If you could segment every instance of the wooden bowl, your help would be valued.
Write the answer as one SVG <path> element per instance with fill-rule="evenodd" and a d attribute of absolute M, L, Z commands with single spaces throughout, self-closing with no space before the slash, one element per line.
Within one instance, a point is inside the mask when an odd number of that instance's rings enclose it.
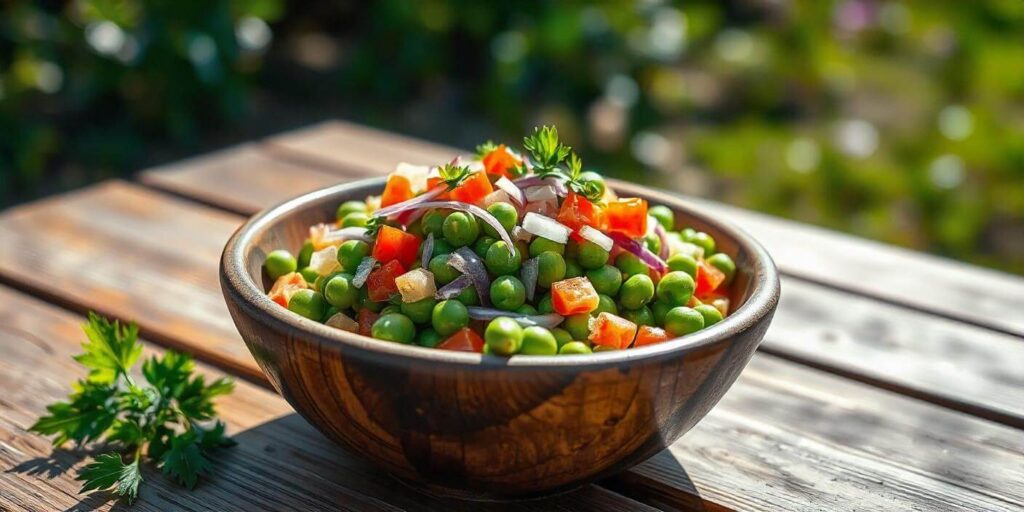
<path fill-rule="evenodd" d="M 266 254 L 280 247 L 298 251 L 312 224 L 332 219 L 339 203 L 382 192 L 383 178 L 338 185 L 298 197 L 256 215 L 233 235 L 223 253 L 220 272 L 223 293 L 233 319 L 246 344 L 273 385 L 298 413 L 330 438 L 406 481 L 459 496 L 497 499 L 535 496 L 563 491 L 628 468 L 659 452 L 689 430 L 716 404 L 743 369 L 763 337 L 776 308 L 780 290 L 776 268 L 765 250 L 745 233 L 690 206 L 685 200 L 638 186 L 609 180 L 609 185 L 624 196 L 639 196 L 674 209 L 679 223 L 710 233 L 738 265 L 731 298 L 734 310 L 723 322 L 683 338 L 636 349 L 571 356 L 518 356 L 507 358 L 431 349 L 376 340 L 331 328 L 293 314 L 265 297 L 268 284 L 261 267 Z"/>

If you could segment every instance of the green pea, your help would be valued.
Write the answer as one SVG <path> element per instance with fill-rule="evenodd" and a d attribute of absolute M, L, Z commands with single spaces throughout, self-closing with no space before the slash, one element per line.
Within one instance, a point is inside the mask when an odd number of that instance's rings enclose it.
<path fill-rule="evenodd" d="M 648 274 L 648 266 L 641 261 L 638 257 L 628 252 L 622 252 L 615 258 L 615 265 L 626 277 L 639 274 Z"/>
<path fill-rule="evenodd" d="M 519 324 L 509 317 L 497 317 L 491 321 L 485 329 L 484 338 L 486 344 L 492 354 L 498 355 L 509 356 L 519 352 L 523 341 L 523 330 Z"/>
<path fill-rule="evenodd" d="M 275 250 L 268 254 L 263 265 L 271 279 L 276 280 L 282 276 L 296 271 L 298 267 L 297 259 L 287 250 Z"/>
<path fill-rule="evenodd" d="M 672 231 L 674 228 L 674 214 L 671 209 L 663 205 L 658 205 L 648 208 L 648 214 L 656 219 L 666 231 Z"/>
<path fill-rule="evenodd" d="M 528 304 L 524 304 L 515 310 L 516 313 L 520 315 L 529 316 L 537 315 L 538 311 L 532 305 Z"/>
<path fill-rule="evenodd" d="M 380 312 L 386 303 L 371 301 L 368 296 L 368 287 L 364 285 L 359 291 L 358 309 L 367 309 L 373 312 Z"/>
<path fill-rule="evenodd" d="M 598 173 L 591 171 L 585 171 L 579 175 L 578 181 L 586 186 L 595 188 L 595 194 L 599 197 L 604 196 L 607 186 L 603 177 Z"/>
<path fill-rule="evenodd" d="M 571 334 L 574 340 L 586 340 L 589 335 L 589 325 L 591 317 L 587 312 L 566 317 L 562 324 L 562 327 Z"/>
<path fill-rule="evenodd" d="M 720 311 L 712 305 L 708 304 L 697 305 L 694 309 L 703 317 L 704 326 L 708 327 L 717 323 L 723 320 L 723 317 Z"/>
<path fill-rule="evenodd" d="M 605 265 L 609 259 L 609 252 L 591 241 L 583 241 L 578 244 L 576 259 L 580 266 L 586 269 L 596 269 Z"/>
<path fill-rule="evenodd" d="M 313 285 L 320 276 L 320 275 L 317 271 L 307 266 L 307 267 L 300 269 L 299 272 L 307 283 Z"/>
<path fill-rule="evenodd" d="M 469 316 L 467 308 L 460 301 L 454 300 L 444 300 L 437 303 L 433 308 L 431 316 L 431 322 L 434 329 L 442 336 L 448 336 L 462 328 L 467 326 L 469 322 Z"/>
<path fill-rule="evenodd" d="M 603 265 L 602 267 L 586 271 L 585 275 L 597 292 L 611 296 L 616 296 L 622 283 L 623 276 L 621 271 L 617 268 L 609 265 Z"/>
<path fill-rule="evenodd" d="M 452 212 L 444 221 L 442 225 L 442 230 L 445 240 L 455 247 L 463 247 L 471 244 L 476 240 L 479 235 L 479 226 L 474 216 L 463 212 Z"/>
<path fill-rule="evenodd" d="M 529 253 L 530 257 L 536 257 L 545 252 L 554 252 L 560 255 L 564 255 L 565 251 L 565 245 L 538 236 L 529 244 Z"/>
<path fill-rule="evenodd" d="M 666 302 L 658 300 L 655 300 L 650 306 L 656 326 L 663 326 L 665 322 L 665 317 L 668 311 L 673 307 Z"/>
<path fill-rule="evenodd" d="M 622 284 L 619 293 L 619 302 L 627 309 L 638 309 L 648 303 L 655 296 L 655 286 L 652 279 L 648 275 L 638 274 L 630 277 Z"/>
<path fill-rule="evenodd" d="M 455 248 L 450 244 L 442 238 L 435 238 L 434 245 L 431 255 L 431 258 L 444 254 L 449 254 L 454 252 Z"/>
<path fill-rule="evenodd" d="M 463 304 L 467 306 L 474 306 L 479 304 L 479 299 L 478 294 L 474 286 L 470 286 L 464 289 L 454 298 Z"/>
<path fill-rule="evenodd" d="M 459 276 L 461 273 L 449 264 L 450 254 L 442 254 L 433 257 L 428 263 L 428 269 L 434 276 L 435 280 L 438 285 L 444 285 L 449 283 Z"/>
<path fill-rule="evenodd" d="M 449 214 L 448 210 L 433 209 L 426 212 L 421 219 L 421 225 L 424 234 L 433 234 L 436 239 L 443 236 L 442 227 L 444 221 Z"/>
<path fill-rule="evenodd" d="M 297 268 L 303 268 L 308 267 L 311 260 L 311 257 L 314 251 L 314 247 L 311 240 L 306 240 L 303 245 L 298 254 L 297 259 Z"/>
<path fill-rule="evenodd" d="M 538 262 L 538 273 L 537 284 L 542 287 L 549 288 L 552 283 L 565 279 L 566 265 L 565 261 L 561 255 L 552 251 L 546 251 L 541 253 L 537 256 Z"/>
<path fill-rule="evenodd" d="M 682 306 L 688 303 L 695 289 L 695 283 L 693 278 L 687 273 L 680 271 L 673 271 L 666 274 L 662 278 L 658 284 L 656 290 L 658 299 L 672 306 Z"/>
<path fill-rule="evenodd" d="M 422 228 L 422 218 L 414 220 L 411 224 L 406 226 L 406 231 L 411 234 L 413 234 L 421 238 L 425 237 Z"/>
<path fill-rule="evenodd" d="M 705 256 L 708 256 L 714 253 L 716 249 L 716 242 L 712 236 L 704 232 L 696 232 L 685 241 L 687 241 L 703 248 Z"/>
<path fill-rule="evenodd" d="M 316 280 L 312 284 L 312 288 L 317 291 L 323 294 L 325 289 L 324 285 L 331 279 L 338 275 L 345 273 L 341 271 L 337 271 L 327 275 L 322 275 L 318 276 Z"/>
<path fill-rule="evenodd" d="M 518 210 L 511 204 L 504 202 L 497 202 L 487 206 L 487 211 L 498 220 L 507 233 L 511 233 L 518 221 Z M 495 238 L 500 238 L 498 232 L 492 227 L 485 223 L 483 227 L 486 234 Z"/>
<path fill-rule="evenodd" d="M 734 279 L 736 271 L 736 267 L 731 257 L 724 253 L 717 253 L 704 260 L 724 273 L 725 279 L 723 285 L 728 286 Z"/>
<path fill-rule="evenodd" d="M 288 308 L 291 311 L 311 320 L 319 321 L 323 318 L 326 306 L 322 295 L 312 290 L 304 289 L 294 293 L 289 301 Z"/>
<path fill-rule="evenodd" d="M 507 244 L 503 241 L 495 241 L 488 249 L 484 261 L 485 265 L 489 272 L 498 276 L 515 274 L 518 271 L 521 265 L 522 256 L 520 250 L 514 247 L 511 253 Z"/>
<path fill-rule="evenodd" d="M 558 351 L 558 344 L 556 338 L 548 329 L 537 326 L 533 326 L 523 329 L 522 344 L 519 353 L 529 355 L 555 355 Z"/>
<path fill-rule="evenodd" d="M 680 230 L 680 235 L 683 241 L 689 243 L 691 238 L 698 232 L 692 228 L 688 227 Z"/>
<path fill-rule="evenodd" d="M 670 333 L 676 336 L 681 336 L 695 332 L 703 328 L 705 325 L 704 317 L 700 312 L 692 308 L 681 306 L 673 308 L 667 312 L 665 320 L 665 329 Z"/>
<path fill-rule="evenodd" d="M 415 324 L 425 324 L 431 322 L 433 307 L 437 304 L 437 300 L 432 297 L 427 297 L 418 301 L 408 303 L 404 302 L 400 305 L 400 311 L 411 319 Z"/>
<path fill-rule="evenodd" d="M 591 348 L 579 341 L 571 341 L 561 346 L 558 352 L 559 355 L 571 355 L 588 354 L 592 353 Z"/>
<path fill-rule="evenodd" d="M 358 289 L 352 284 L 353 276 L 346 273 L 337 273 L 323 284 L 323 293 L 327 301 L 333 306 L 342 310 L 353 306 L 358 301 L 359 295 Z"/>
<path fill-rule="evenodd" d="M 430 348 L 436 348 L 440 343 L 444 341 L 444 338 L 432 328 L 424 328 L 419 331 L 416 338 L 416 342 L 418 345 Z"/>
<path fill-rule="evenodd" d="M 525 298 L 526 292 L 524 284 L 517 278 L 512 276 L 505 275 L 499 277 L 493 281 L 490 287 L 490 291 L 491 301 L 496 308 L 508 311 L 514 311 L 525 303 Z"/>
<path fill-rule="evenodd" d="M 654 315 L 650 307 L 646 306 L 642 306 L 641 308 L 623 310 L 620 315 L 621 317 L 634 323 L 640 326 L 657 326 Z"/>
<path fill-rule="evenodd" d="M 383 315 L 375 321 L 371 328 L 371 334 L 373 338 L 405 344 L 409 344 L 414 341 L 416 334 L 416 329 L 411 319 L 404 315 L 399 313 L 391 313 Z"/>
<path fill-rule="evenodd" d="M 571 238 L 566 245 L 564 257 L 568 260 L 577 258 L 580 243 L 576 240 Z"/>
<path fill-rule="evenodd" d="M 685 254 L 675 254 L 668 259 L 666 263 L 671 271 L 681 271 L 685 272 L 695 279 L 698 265 L 696 259 L 689 255 Z"/>
<path fill-rule="evenodd" d="M 354 212 L 346 215 L 341 222 L 341 227 L 366 227 L 370 218 L 370 217 L 367 213 L 359 212 Z"/>
<path fill-rule="evenodd" d="M 498 240 L 490 236 L 481 236 L 473 245 L 473 251 L 481 258 L 486 258 L 487 250 Z"/>
<path fill-rule="evenodd" d="M 551 334 L 555 337 L 559 350 L 566 344 L 573 341 L 572 335 L 564 329 L 558 327 L 550 329 Z"/>
<path fill-rule="evenodd" d="M 355 200 L 343 202 L 336 211 L 336 219 L 341 220 L 351 213 L 368 213 L 368 207 L 364 201 L 353 201 Z"/>
<path fill-rule="evenodd" d="M 594 317 L 598 316 L 600 313 L 605 312 L 618 315 L 618 307 L 613 298 L 605 294 L 598 294 L 599 300 L 598 306 L 592 311 L 589 314 Z"/>
<path fill-rule="evenodd" d="M 369 243 L 359 240 L 349 240 L 342 243 L 338 248 L 338 254 L 337 259 L 343 270 L 351 274 L 355 273 L 358 266 L 363 260 L 363 259 L 371 254 L 371 249 Z"/>
<path fill-rule="evenodd" d="M 660 237 L 653 233 L 645 235 L 644 240 L 645 245 L 648 250 L 655 254 L 659 254 L 661 249 L 661 241 Z"/>
<path fill-rule="evenodd" d="M 566 270 L 565 277 L 566 279 L 570 278 L 579 277 L 583 276 L 584 272 L 583 268 L 573 259 L 566 259 Z"/>
<path fill-rule="evenodd" d="M 400 304 L 387 304 L 381 309 L 380 314 L 383 315 L 395 313 L 401 313 Z"/>
<path fill-rule="evenodd" d="M 545 293 L 539 300 L 537 306 L 538 312 L 541 314 L 549 314 L 554 312 L 552 298 L 550 293 Z"/>

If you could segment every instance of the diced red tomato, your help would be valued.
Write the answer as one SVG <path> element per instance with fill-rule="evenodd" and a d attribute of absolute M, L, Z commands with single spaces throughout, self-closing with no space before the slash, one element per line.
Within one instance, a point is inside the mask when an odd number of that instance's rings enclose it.
<path fill-rule="evenodd" d="M 496 148 L 482 157 L 482 162 L 487 173 L 505 177 L 511 179 L 513 178 L 512 170 L 521 165 L 522 161 L 511 153 L 510 153 L 505 145 L 500 145 Z"/>
<path fill-rule="evenodd" d="M 632 343 L 637 332 L 637 325 L 621 317 L 605 312 L 601 312 L 594 320 L 590 330 L 589 340 L 595 344 L 620 349 L 627 348 Z"/>
<path fill-rule="evenodd" d="M 716 267 L 701 260 L 698 264 L 696 276 L 696 283 L 695 294 L 701 297 L 718 289 L 718 288 L 725 279 L 725 274 Z"/>
<path fill-rule="evenodd" d="M 381 197 L 381 208 L 385 207 L 405 201 L 414 197 L 415 195 L 412 189 L 412 185 L 409 179 L 405 176 L 395 173 L 388 176 L 385 188 Z"/>
<path fill-rule="evenodd" d="M 607 227 L 607 223 L 604 210 L 601 206 L 590 201 L 582 196 L 570 191 L 568 195 L 562 204 L 557 216 L 557 220 L 561 223 L 573 229 L 574 232 L 584 225 L 588 225 L 596 229 L 604 231 Z"/>
<path fill-rule="evenodd" d="M 268 294 L 269 298 L 287 309 L 290 300 L 294 293 L 300 290 L 308 288 L 308 286 L 301 274 L 297 272 L 293 272 L 281 276 L 277 279 Z"/>
<path fill-rule="evenodd" d="M 358 311 L 357 317 L 358 327 L 358 333 L 365 336 L 371 336 L 372 326 L 381 315 L 366 308 L 363 308 Z"/>
<path fill-rule="evenodd" d="M 370 273 L 365 284 L 368 288 L 368 297 L 371 301 L 378 302 L 383 302 L 389 300 L 392 295 L 398 293 L 398 288 L 394 280 L 406 272 L 403 266 L 399 261 L 392 259 L 384 264 L 379 268 Z"/>
<path fill-rule="evenodd" d="M 464 327 L 453 334 L 436 347 L 445 350 L 472 352 L 479 353 L 483 351 L 484 341 L 477 333 L 468 327 Z"/>
<path fill-rule="evenodd" d="M 384 224 L 379 230 L 373 247 L 372 256 L 378 261 L 384 263 L 395 260 L 401 263 L 403 267 L 409 267 L 415 262 L 422 240 L 417 236 Z"/>
<path fill-rule="evenodd" d="M 486 172 L 476 172 L 471 175 L 458 186 L 449 192 L 450 199 L 473 204 L 479 203 L 484 197 L 493 192 L 493 187 L 488 178 Z"/>
<path fill-rule="evenodd" d="M 647 326 L 641 326 L 638 330 L 633 347 L 639 347 L 658 343 L 669 340 L 671 337 L 665 330 L 657 327 Z"/>
<path fill-rule="evenodd" d="M 641 238 L 647 233 L 647 202 L 639 198 L 627 198 L 614 200 L 607 203 L 606 211 L 609 230 L 622 233 L 632 238 Z"/>
<path fill-rule="evenodd" d="M 583 313 L 588 313 L 596 309 L 599 304 L 599 296 L 590 281 L 584 277 L 577 277 L 556 282 L 551 285 L 552 306 L 555 312 L 564 316 Z"/>

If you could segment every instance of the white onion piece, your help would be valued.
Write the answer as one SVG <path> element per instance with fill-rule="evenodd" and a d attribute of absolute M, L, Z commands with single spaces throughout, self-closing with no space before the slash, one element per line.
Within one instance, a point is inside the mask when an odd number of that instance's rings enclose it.
<path fill-rule="evenodd" d="M 337 246 L 332 245 L 315 252 L 311 255 L 309 267 L 322 276 L 329 274 L 339 269 L 340 265 L 337 258 Z"/>
<path fill-rule="evenodd" d="M 527 201 L 522 190 L 510 180 L 502 175 L 494 184 L 497 188 L 505 193 L 517 207 L 523 207 Z"/>
<path fill-rule="evenodd" d="M 512 239 L 498 220 L 486 210 L 475 205 L 459 201 L 431 201 L 409 204 L 411 200 L 383 209 L 373 214 L 379 216 L 379 212 L 403 205 L 405 205 L 386 214 L 391 215 L 415 208 L 420 209 L 441 208 L 455 210 L 465 212 L 474 215 L 482 220 L 494 229 L 502 240 L 506 243 L 510 253 L 514 251 Z"/>
<path fill-rule="evenodd" d="M 461 247 L 450 255 L 448 262 L 452 267 L 471 278 L 478 294 L 481 304 L 489 305 L 489 295 L 490 281 L 488 277 L 486 268 L 480 258 L 470 249 L 466 247 Z"/>
<path fill-rule="evenodd" d="M 526 292 L 527 299 L 533 301 L 536 289 L 539 272 L 539 260 L 535 257 L 528 260 L 522 264 L 521 271 L 521 276 Z"/>
<path fill-rule="evenodd" d="M 578 231 L 579 235 L 586 240 L 591 242 L 600 247 L 606 251 L 611 252 L 615 242 L 609 237 L 599 230 L 587 225 L 583 225 Z"/>
<path fill-rule="evenodd" d="M 548 200 L 542 200 L 528 203 L 524 209 L 528 213 L 532 212 L 547 217 L 556 217 L 559 209 L 557 199 L 550 199 Z"/>
<path fill-rule="evenodd" d="M 555 242 L 564 244 L 568 242 L 569 235 L 573 231 L 568 227 L 551 218 L 531 212 L 524 216 L 522 223 L 522 227 L 527 231 L 533 234 Z"/>
<path fill-rule="evenodd" d="M 553 328 L 560 324 L 565 318 L 555 313 L 540 315 L 520 315 L 513 312 L 490 308 L 474 306 L 467 307 L 470 318 L 477 320 L 492 320 L 498 317 L 507 317 L 512 319 L 524 327 L 537 326 L 543 327 L 549 329 Z"/>
<path fill-rule="evenodd" d="M 358 332 L 359 325 L 354 319 L 340 312 L 331 316 L 325 323 L 326 325 L 353 333 Z"/>
<path fill-rule="evenodd" d="M 399 162 L 396 167 L 394 173 L 407 178 L 410 182 L 411 187 L 413 191 L 422 191 L 426 189 L 427 183 L 427 176 L 431 170 L 431 166 L 420 165 L 416 165 L 404 162 Z"/>
<path fill-rule="evenodd" d="M 645 247 L 642 242 L 633 239 L 621 233 L 613 232 L 611 236 L 615 243 L 623 249 L 635 255 L 643 262 L 658 272 L 664 272 L 668 270 L 666 263 L 660 258 Z"/>
<path fill-rule="evenodd" d="M 557 200 L 557 195 L 553 186 L 549 185 L 542 185 L 528 188 L 524 191 L 527 202 Z"/>
<path fill-rule="evenodd" d="M 495 203 L 502 202 L 509 203 L 513 202 L 505 191 L 500 189 L 493 191 L 484 197 L 481 201 L 482 206 L 486 208 Z"/>
<path fill-rule="evenodd" d="M 422 268 L 426 269 L 428 268 L 430 259 L 431 259 L 435 241 L 433 233 L 429 233 L 426 238 L 422 246 L 421 265 Z"/>
<path fill-rule="evenodd" d="M 354 240 L 359 240 L 368 242 L 372 239 L 366 235 L 367 229 L 363 227 L 347 227 L 330 231 L 322 236 L 321 241 L 328 242 Z"/>
<path fill-rule="evenodd" d="M 552 177 L 545 178 L 535 175 L 532 175 L 514 180 L 513 183 L 521 188 L 543 185 L 549 185 L 554 187 L 555 191 L 558 196 L 565 196 L 568 194 L 568 190 L 565 184 L 562 180 Z"/>
<path fill-rule="evenodd" d="M 512 231 L 511 237 L 517 241 L 530 242 L 533 235 L 524 229 L 520 226 L 515 226 Z"/>
<path fill-rule="evenodd" d="M 357 288 L 361 288 L 377 263 L 377 261 L 372 257 L 368 256 L 363 259 L 358 266 L 352 281 L 353 285 Z"/>
<path fill-rule="evenodd" d="M 402 302 L 411 303 L 434 296 L 437 291 L 433 274 L 429 271 L 422 268 L 409 271 L 395 278 L 395 283 L 402 298 Z"/>
<path fill-rule="evenodd" d="M 439 300 L 444 300 L 451 299 L 457 296 L 465 289 L 473 285 L 473 281 L 467 274 L 463 274 L 452 281 L 438 289 L 434 297 Z"/>

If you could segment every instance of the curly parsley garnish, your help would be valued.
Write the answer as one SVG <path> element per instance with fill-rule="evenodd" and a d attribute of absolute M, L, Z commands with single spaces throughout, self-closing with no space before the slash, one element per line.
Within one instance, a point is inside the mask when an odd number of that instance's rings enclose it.
<path fill-rule="evenodd" d="M 553 126 L 544 126 L 535 129 L 533 134 L 524 138 L 524 147 L 531 156 L 534 172 L 541 177 L 551 177 L 564 181 L 569 189 L 591 201 L 599 201 L 604 191 L 604 187 L 598 182 L 586 176 L 582 169 L 582 162 L 576 153 L 572 151 L 571 147 L 564 144 L 559 140 L 557 129 Z"/>
<path fill-rule="evenodd" d="M 129 372 L 141 356 L 143 346 L 138 340 L 138 328 L 135 324 L 123 325 L 90 313 L 88 323 L 82 326 L 88 341 L 82 344 L 83 352 L 74 359 L 90 370 L 87 378 L 78 380 L 67 400 L 48 405 L 48 413 L 28 429 L 41 435 L 54 436 L 53 444 L 58 447 L 70 440 L 80 445 L 99 440 L 114 449 L 98 456 L 82 470 L 78 477 L 83 483 L 81 491 L 109 490 L 131 502 L 137 497 L 142 477 L 140 465 L 144 458 L 150 460 L 166 474 L 190 489 L 194 487 L 199 477 L 212 471 L 211 454 L 218 449 L 235 443 L 225 435 L 225 424 L 215 420 L 213 398 L 232 392 L 234 384 L 230 379 L 223 378 L 207 383 L 202 375 L 193 375 L 194 363 L 190 357 L 170 351 L 159 357 L 150 357 L 143 362 L 141 372 L 146 384 L 138 385 Z"/>

